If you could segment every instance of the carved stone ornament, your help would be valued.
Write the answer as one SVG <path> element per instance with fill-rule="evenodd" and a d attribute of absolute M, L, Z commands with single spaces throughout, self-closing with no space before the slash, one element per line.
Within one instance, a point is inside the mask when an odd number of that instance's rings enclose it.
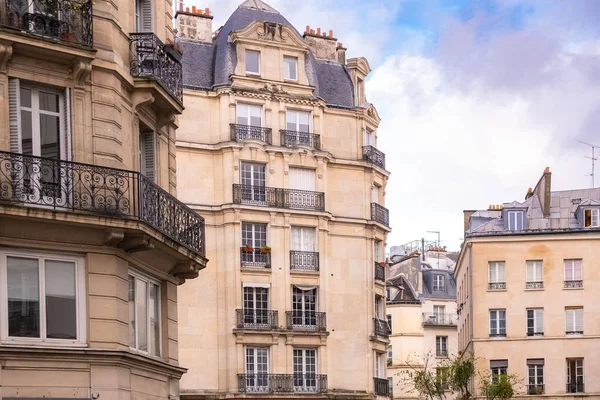
<path fill-rule="evenodd" d="M 262 92 L 274 94 L 289 94 L 288 92 L 283 89 L 281 85 L 271 84 L 265 84 L 264 87 L 260 88 L 259 91 Z"/>
<path fill-rule="evenodd" d="M 258 38 L 264 40 L 275 41 L 286 42 L 287 38 L 287 34 L 284 34 L 283 25 L 278 23 L 269 22 L 265 22 L 262 26 L 257 29 Z"/>

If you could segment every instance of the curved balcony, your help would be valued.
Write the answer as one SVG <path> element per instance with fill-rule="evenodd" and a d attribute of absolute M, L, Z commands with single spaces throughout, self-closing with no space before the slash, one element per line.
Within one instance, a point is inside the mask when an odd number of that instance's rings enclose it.
<path fill-rule="evenodd" d="M 321 149 L 320 135 L 310 133 L 287 130 L 280 130 L 281 138 L 281 146 L 289 147 L 302 146 L 311 147 L 317 150 Z"/>
<path fill-rule="evenodd" d="M 389 228 L 389 210 L 382 206 L 377 203 L 371 203 L 371 220 L 379 223 Z"/>
<path fill-rule="evenodd" d="M 259 140 L 264 142 L 268 144 L 272 144 L 272 128 L 253 126 L 238 124 L 230 124 L 230 141 L 240 142 L 249 139 Z"/>
<path fill-rule="evenodd" d="M 277 188 L 261 186 L 233 184 L 233 204 L 245 204 L 257 206 L 312 211 L 324 211 L 325 206 L 324 197 L 324 193 L 302 190 Z"/>
<path fill-rule="evenodd" d="M 385 169 L 385 154 L 373 146 L 363 146 L 363 159 L 370 163 L 371 163 Z"/>
<path fill-rule="evenodd" d="M 238 391 L 241 393 L 323 393 L 327 392 L 327 375 L 315 374 L 273 374 L 259 373 L 257 374 L 238 374 Z"/>

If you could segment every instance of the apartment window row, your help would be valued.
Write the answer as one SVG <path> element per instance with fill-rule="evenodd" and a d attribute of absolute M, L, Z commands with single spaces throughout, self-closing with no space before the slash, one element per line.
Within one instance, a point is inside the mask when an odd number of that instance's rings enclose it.
<path fill-rule="evenodd" d="M 273 201 L 267 198 L 267 193 L 263 190 L 266 186 L 266 169 L 267 165 L 262 163 L 246 162 L 242 161 L 240 164 L 240 183 L 245 187 L 254 187 L 253 191 L 243 191 L 242 195 L 246 200 L 265 201 Z M 306 168 L 290 167 L 288 172 L 290 189 L 316 192 L 316 170 Z"/>
<path fill-rule="evenodd" d="M 262 223 L 242 222 L 242 242 L 243 246 L 242 253 L 242 266 L 251 266 L 265 267 L 262 264 L 268 263 L 270 248 L 266 250 L 268 245 L 267 234 L 267 224 Z M 308 258 L 319 256 L 314 254 L 318 251 L 317 236 L 317 227 L 292 226 L 290 232 L 290 249 L 299 260 L 294 260 L 308 267 L 311 261 Z"/>
<path fill-rule="evenodd" d="M 579 288 L 583 287 L 583 282 L 582 259 L 564 259 L 563 264 L 564 288 Z M 525 264 L 525 289 L 544 289 L 544 278 L 543 261 L 539 260 L 528 260 Z M 506 263 L 503 261 L 494 261 L 488 263 L 488 290 L 503 290 L 507 288 L 506 283 Z"/>
<path fill-rule="evenodd" d="M 250 50 L 245 50 L 245 59 L 246 73 L 249 75 L 261 75 L 261 55 L 260 51 Z M 283 76 L 285 80 L 298 80 L 298 61 L 297 57 L 285 56 L 283 58 Z"/>
<path fill-rule="evenodd" d="M 565 307 L 565 335 L 583 335 L 583 307 Z M 527 336 L 544 336 L 544 308 L 530 308 L 526 310 L 526 332 Z M 502 337 L 506 336 L 506 328 L 507 324 L 506 317 L 506 309 L 489 310 L 489 333 L 490 337 Z"/>
<path fill-rule="evenodd" d="M 511 231 L 520 231 L 525 229 L 525 210 L 506 210 L 505 213 L 506 223 L 505 227 Z M 600 209 L 596 207 L 593 208 L 586 208 L 582 210 L 581 214 L 577 214 L 581 220 L 579 223 L 582 228 L 596 228 L 600 227 Z"/>
<path fill-rule="evenodd" d="M 269 312 L 271 310 L 270 303 L 270 284 L 254 283 L 243 283 L 243 306 L 244 324 L 271 324 Z M 306 286 L 296 285 L 292 287 L 292 296 L 291 300 L 292 312 L 292 325 L 317 325 L 318 297 L 318 287 L 314 286 Z"/>
<path fill-rule="evenodd" d="M 545 393 L 545 359 L 541 358 L 532 358 L 526 360 L 527 374 L 526 386 L 528 395 L 540 395 Z M 566 358 L 566 393 L 581 393 L 585 392 L 584 381 L 584 358 Z M 490 360 L 490 372 L 492 380 L 498 379 L 500 375 L 507 375 L 509 371 L 508 359 L 502 360 Z"/>

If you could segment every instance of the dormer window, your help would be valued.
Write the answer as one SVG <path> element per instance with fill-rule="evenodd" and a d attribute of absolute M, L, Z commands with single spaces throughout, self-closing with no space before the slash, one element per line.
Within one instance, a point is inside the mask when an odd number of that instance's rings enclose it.
<path fill-rule="evenodd" d="M 596 208 L 592 208 L 594 209 L 584 209 L 584 227 L 599 227 L 600 225 L 600 209 Z"/>
<path fill-rule="evenodd" d="M 260 54 L 258 51 L 246 50 L 245 52 L 245 56 L 246 74 L 252 74 L 256 75 L 260 74 Z"/>
<path fill-rule="evenodd" d="M 297 74 L 297 58 L 293 57 L 284 57 L 284 79 L 289 80 L 296 80 L 298 79 Z"/>
<path fill-rule="evenodd" d="M 444 284 L 445 284 L 444 280 L 444 276 L 439 274 L 437 274 L 432 277 L 434 278 L 433 285 L 433 290 L 436 291 L 444 291 Z"/>
<path fill-rule="evenodd" d="M 507 212 L 508 224 L 508 230 L 513 231 L 518 231 L 523 230 L 524 220 L 524 212 L 520 210 L 518 211 L 509 211 Z"/>

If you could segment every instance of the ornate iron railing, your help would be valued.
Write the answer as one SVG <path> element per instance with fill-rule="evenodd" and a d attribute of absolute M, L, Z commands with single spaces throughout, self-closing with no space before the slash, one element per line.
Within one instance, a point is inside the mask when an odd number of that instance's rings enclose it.
<path fill-rule="evenodd" d="M 374 332 L 376 336 L 385 337 L 383 338 L 388 338 L 390 333 L 390 329 L 386 320 L 384 320 L 377 318 L 373 318 L 374 326 Z"/>
<path fill-rule="evenodd" d="M 584 383 L 567 383 L 566 386 L 566 392 L 569 393 L 583 393 L 585 392 L 584 387 Z"/>
<path fill-rule="evenodd" d="M 424 313 L 422 313 L 422 325 L 427 326 L 457 326 L 457 315 L 453 314 Z"/>
<path fill-rule="evenodd" d="M 317 374 L 238 374 L 238 392 L 243 393 L 322 393 L 327 392 L 327 375 Z"/>
<path fill-rule="evenodd" d="M 280 130 L 281 139 L 281 145 L 286 147 L 303 146 L 311 147 L 315 149 L 321 150 L 320 135 L 316 134 L 288 130 Z"/>
<path fill-rule="evenodd" d="M 374 380 L 374 391 L 377 396 L 381 396 L 388 397 L 389 395 L 389 383 L 388 379 L 378 378 L 373 378 Z"/>
<path fill-rule="evenodd" d="M 490 332 L 489 337 L 493 338 L 494 337 L 506 337 L 506 333 L 491 333 Z"/>
<path fill-rule="evenodd" d="M 389 210 L 386 208 L 382 206 L 377 203 L 371 203 L 371 220 L 372 220 L 388 227 L 389 227 Z"/>
<path fill-rule="evenodd" d="M 583 335 L 584 331 L 583 330 L 579 331 L 575 330 L 570 330 L 572 331 L 566 331 L 565 334 L 568 335 Z"/>
<path fill-rule="evenodd" d="M 544 287 L 544 282 L 542 281 L 538 281 L 536 282 L 526 282 L 526 289 L 543 289 Z"/>
<path fill-rule="evenodd" d="M 530 337 L 540 336 L 544 336 L 544 332 L 541 332 L 527 331 L 527 336 Z"/>
<path fill-rule="evenodd" d="M 267 330 L 274 330 L 279 328 L 278 319 L 278 311 L 263 309 L 236 309 L 237 323 L 237 328 L 240 329 Z"/>
<path fill-rule="evenodd" d="M 290 269 L 295 270 L 315 271 L 319 271 L 319 252 L 314 252 L 300 251 L 290 250 Z"/>
<path fill-rule="evenodd" d="M 385 154 L 373 146 L 363 146 L 363 159 L 384 169 L 385 169 Z"/>
<path fill-rule="evenodd" d="M 93 48 L 93 0 L 1 0 L 0 5 L 0 25 L 33 35 L 40 38 Z"/>
<path fill-rule="evenodd" d="M 268 268 L 271 268 L 271 256 L 270 252 L 261 252 L 259 248 L 251 248 L 243 247 L 240 248 L 241 256 L 240 258 L 242 267 Z"/>
<path fill-rule="evenodd" d="M 380 281 L 385 282 L 385 267 L 380 265 L 379 266 L 379 262 L 375 262 L 374 265 L 374 278 L 376 281 Z"/>
<path fill-rule="evenodd" d="M 497 282 L 493 283 L 488 283 L 488 290 L 505 290 L 506 288 L 506 282 Z"/>
<path fill-rule="evenodd" d="M 171 46 L 166 46 L 154 33 L 149 32 L 145 33 L 130 33 L 130 73 L 135 78 L 147 78 L 156 80 L 164 89 L 180 103 L 183 103 L 183 87 L 182 68 L 180 56 L 173 50 Z"/>
<path fill-rule="evenodd" d="M 569 281 L 564 281 L 564 288 L 582 288 L 583 286 L 583 281 L 581 280 L 571 280 Z"/>
<path fill-rule="evenodd" d="M 265 127 L 251 126 L 239 124 L 230 124 L 230 137 L 231 141 L 241 142 L 247 139 L 253 139 L 262 141 L 268 144 L 272 144 L 272 129 Z"/>
<path fill-rule="evenodd" d="M 322 332 L 326 331 L 326 313 L 313 311 L 286 311 L 286 326 L 288 330 L 301 331 L 315 331 Z"/>
<path fill-rule="evenodd" d="M 262 186 L 233 184 L 233 203 L 238 204 L 245 204 L 259 206 L 300 210 L 315 211 L 324 211 L 325 207 L 324 194 L 325 193 L 292 189 L 286 189 Z"/>
<path fill-rule="evenodd" d="M 528 384 L 527 387 L 527 394 L 530 395 L 539 395 L 544 394 L 545 391 L 544 384 Z"/>
<path fill-rule="evenodd" d="M 205 253 L 205 220 L 191 209 L 141 174 L 137 172 L 86 164 L 5 152 L 0 152 L 0 201 L 31 205 L 58 210 L 82 213 L 92 213 L 121 218 L 130 218 L 139 219 L 184 246 L 204 257 Z"/>

